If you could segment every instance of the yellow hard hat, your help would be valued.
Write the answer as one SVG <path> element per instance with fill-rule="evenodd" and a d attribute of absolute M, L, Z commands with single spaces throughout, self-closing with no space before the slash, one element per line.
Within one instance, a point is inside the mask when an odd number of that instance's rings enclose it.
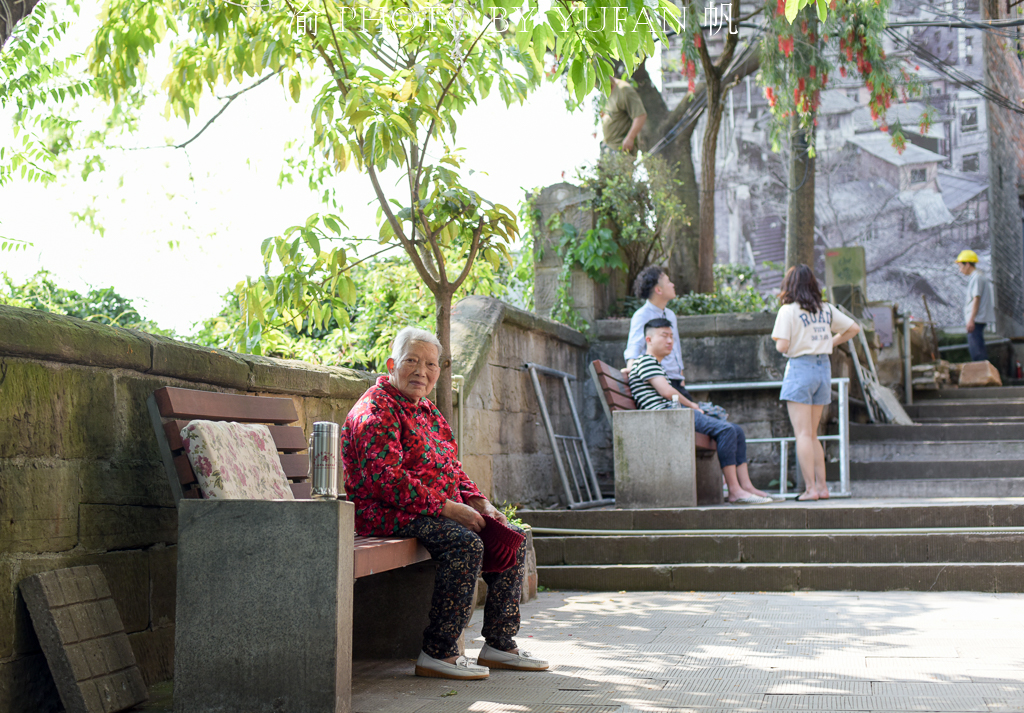
<path fill-rule="evenodd" d="M 970 250 L 962 250 L 956 259 L 956 263 L 978 263 L 978 256 L 974 251 Z"/>

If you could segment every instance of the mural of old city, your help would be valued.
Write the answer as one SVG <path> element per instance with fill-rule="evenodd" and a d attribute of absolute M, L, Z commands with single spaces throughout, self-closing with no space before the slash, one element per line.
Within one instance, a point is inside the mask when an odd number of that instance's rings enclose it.
<path fill-rule="evenodd" d="M 960 249 L 969 248 L 978 253 L 982 270 L 991 267 L 988 212 L 989 133 L 985 99 L 952 80 L 950 74 L 983 79 L 982 32 L 970 29 L 928 27 L 902 31 L 908 43 L 890 49 L 912 57 L 926 95 L 894 106 L 882 123 L 871 120 L 866 88 L 839 78 L 822 96 L 817 137 L 816 210 L 816 272 L 822 276 L 824 253 L 837 247 L 864 246 L 866 258 L 868 300 L 894 302 L 917 318 L 926 319 L 925 299 L 934 322 L 950 329 L 963 329 L 962 307 L 967 283 L 953 262 Z M 754 265 L 765 291 L 777 289 L 784 260 L 787 156 L 770 152 L 768 135 L 771 118 L 763 93 L 753 77 L 747 77 L 729 94 L 719 147 L 716 195 L 718 261 Z M 937 5 L 901 0 L 893 4 L 890 21 L 933 20 L 949 11 L 980 19 L 977 0 Z M 671 106 L 686 97 L 687 81 L 678 72 L 664 71 L 663 94 Z M 906 150 L 898 154 L 879 124 L 893 125 L 899 120 L 907 137 Z M 929 105 L 938 113 L 933 124 L 922 133 L 919 119 Z M 663 67 L 669 67 L 679 48 L 672 44 L 664 50 Z M 699 125 L 693 140 L 698 143 L 704 128 Z"/>

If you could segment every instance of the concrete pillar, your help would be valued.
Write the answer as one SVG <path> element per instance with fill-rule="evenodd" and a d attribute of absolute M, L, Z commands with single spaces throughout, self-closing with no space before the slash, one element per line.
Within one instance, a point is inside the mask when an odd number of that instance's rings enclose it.
<path fill-rule="evenodd" d="M 657 508 L 688 507 L 697 506 L 696 463 L 694 432 L 694 412 L 688 408 L 656 411 L 618 411 L 613 413 L 613 441 L 616 506 L 623 508 Z"/>
<path fill-rule="evenodd" d="M 179 504 L 179 524 L 174 689 L 175 713 L 351 713 L 352 615 L 354 507 L 349 501 L 182 500 Z"/>

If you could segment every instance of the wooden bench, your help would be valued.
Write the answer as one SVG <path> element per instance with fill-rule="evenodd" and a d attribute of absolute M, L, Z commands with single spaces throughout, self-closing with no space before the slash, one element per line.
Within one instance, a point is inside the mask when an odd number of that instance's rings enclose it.
<path fill-rule="evenodd" d="M 601 403 L 606 416 L 611 424 L 614 411 L 636 410 L 636 406 L 631 395 L 627 379 L 623 375 L 621 371 L 600 360 L 594 360 L 590 365 L 589 371 L 598 393 L 603 396 Z M 716 451 L 716 442 L 703 433 L 694 433 L 697 453 L 704 451 Z"/>
<path fill-rule="evenodd" d="M 297 426 L 298 416 L 293 401 L 289 398 L 242 395 L 163 386 L 149 397 L 147 404 L 168 480 L 176 504 L 181 498 L 201 498 L 197 480 L 183 447 L 180 432 L 193 419 L 265 424 L 269 426 L 284 471 L 296 499 L 310 499 L 311 489 L 308 474 L 308 442 L 301 427 Z M 403 567 L 430 559 L 430 555 L 415 538 L 356 537 L 354 544 L 354 577 L 358 578 Z"/>

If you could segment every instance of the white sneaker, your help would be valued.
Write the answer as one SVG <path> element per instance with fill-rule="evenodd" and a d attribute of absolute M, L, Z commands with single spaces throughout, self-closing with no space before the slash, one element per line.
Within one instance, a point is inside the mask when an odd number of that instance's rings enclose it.
<path fill-rule="evenodd" d="M 460 680 L 476 680 L 488 678 L 489 674 L 488 668 L 471 663 L 465 656 L 459 656 L 454 664 L 433 658 L 421 651 L 416 663 L 415 672 L 418 676 Z"/>
<path fill-rule="evenodd" d="M 510 653 L 501 651 L 484 644 L 476 663 L 493 668 L 521 671 L 535 671 L 546 670 L 549 666 L 548 662 L 533 656 L 520 648 L 517 653 Z"/>

